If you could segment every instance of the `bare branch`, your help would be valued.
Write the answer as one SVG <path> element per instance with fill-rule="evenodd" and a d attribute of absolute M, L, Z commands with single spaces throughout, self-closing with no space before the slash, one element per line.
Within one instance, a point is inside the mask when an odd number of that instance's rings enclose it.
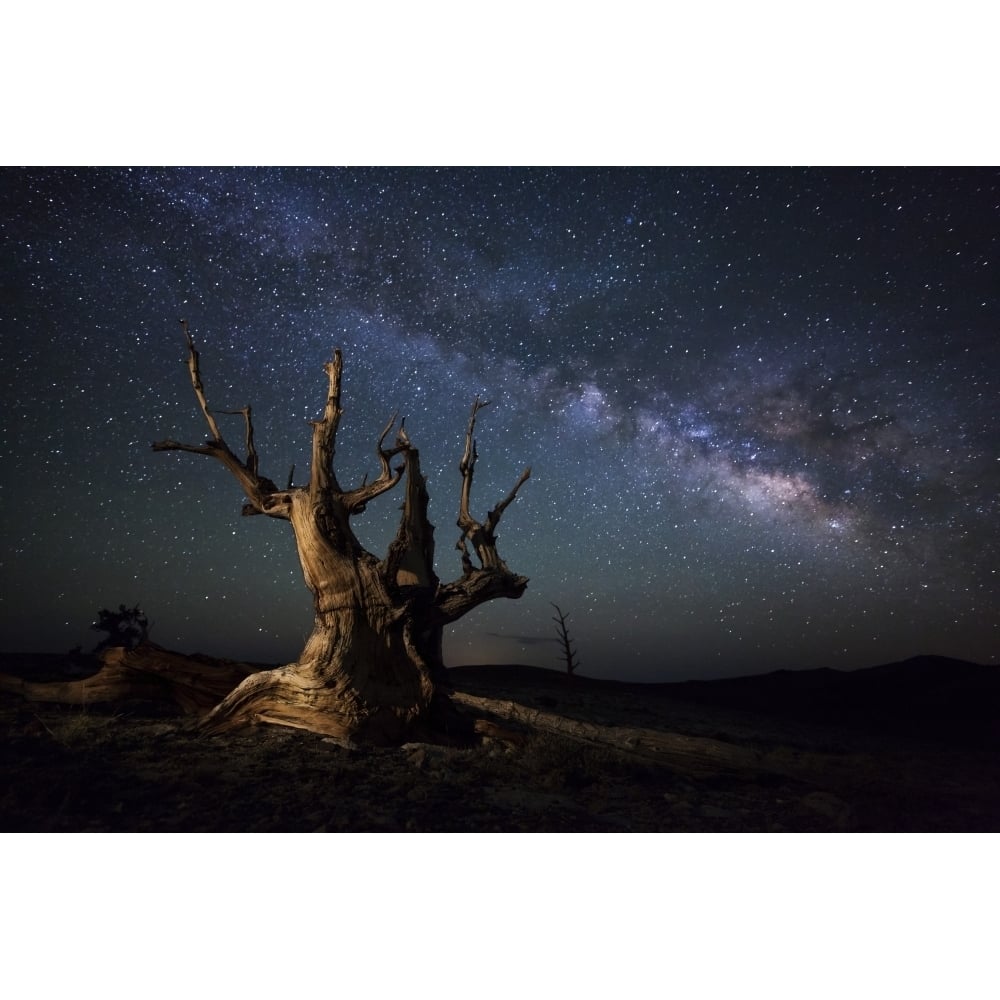
<path fill-rule="evenodd" d="M 254 512 L 285 519 L 289 517 L 288 505 L 283 499 L 275 498 L 278 489 L 271 480 L 259 475 L 257 455 L 253 440 L 253 431 L 250 407 L 232 412 L 244 414 L 246 423 L 247 459 L 244 463 L 233 453 L 221 435 L 217 422 L 209 409 L 200 374 L 199 357 L 187 321 L 181 320 L 189 350 L 188 367 L 193 388 L 200 407 L 212 434 L 212 439 L 201 445 L 190 445 L 168 439 L 152 443 L 153 451 L 164 451 L 175 450 L 207 455 L 220 460 L 239 482 Z"/>
<path fill-rule="evenodd" d="M 443 625 L 456 621 L 481 604 L 497 598 L 519 599 L 523 594 L 529 581 L 527 577 L 514 574 L 504 567 L 503 571 L 492 569 L 474 569 L 459 579 L 439 587 L 434 601 L 437 621 Z"/>
<path fill-rule="evenodd" d="M 489 405 L 489 401 L 481 401 L 477 396 L 473 404 L 467 428 L 464 451 L 459 467 L 463 479 L 460 500 L 460 510 L 458 524 L 463 530 L 463 538 L 478 525 L 472 517 L 469 508 L 474 471 L 478 456 L 474 435 L 475 424 L 479 410 Z"/>
<path fill-rule="evenodd" d="M 203 445 L 190 445 L 167 439 L 152 443 L 152 451 L 166 451 L 175 450 L 206 455 L 217 459 L 227 468 L 240 484 L 249 502 L 243 509 L 243 513 L 263 514 L 283 519 L 289 519 L 289 501 L 287 492 L 279 492 L 275 484 L 267 478 L 251 473 L 243 462 L 229 450 L 224 441 L 216 442 L 210 441 Z"/>
<path fill-rule="evenodd" d="M 490 511 L 487 517 L 486 530 L 492 537 L 503 513 L 506 509 L 516 498 L 518 491 L 530 477 L 531 473 L 530 467 L 526 467 L 520 476 L 518 480 L 506 498 Z"/>
<path fill-rule="evenodd" d="M 530 467 L 525 469 L 508 495 L 488 513 L 485 526 L 476 520 L 470 513 L 470 503 L 473 475 L 478 456 L 474 433 L 478 412 L 489 403 L 477 397 L 473 404 L 467 429 L 463 455 L 459 466 L 462 479 L 459 514 L 457 523 L 462 533 L 455 547 L 461 552 L 463 572 L 467 577 L 472 571 L 473 567 L 466 545 L 466 540 L 470 541 L 484 569 L 496 569 L 509 572 L 497 553 L 495 531 L 504 511 L 515 499 L 519 490 L 530 476 Z"/>
<path fill-rule="evenodd" d="M 291 508 L 293 501 L 293 494 L 305 492 L 302 487 L 291 490 L 278 491 L 263 495 L 259 502 L 249 502 L 244 504 L 241 511 L 243 516 L 264 515 L 280 519 L 288 520 L 291 516 Z"/>
<path fill-rule="evenodd" d="M 189 452 L 217 456 L 219 452 L 219 447 L 212 442 L 201 445 L 190 445 L 175 441 L 171 439 L 163 439 L 165 440 L 152 442 L 152 451 L 158 451 L 179 450 Z"/>
<path fill-rule="evenodd" d="M 321 496 L 340 491 L 333 469 L 337 429 L 343 412 L 340 403 L 341 380 L 343 363 L 340 348 L 334 351 L 333 359 L 324 364 L 324 370 L 328 376 L 329 384 L 327 397 L 322 418 L 311 422 L 313 427 L 312 460 L 309 490 L 311 499 L 315 503 Z"/>
<path fill-rule="evenodd" d="M 391 466 L 391 459 L 402 452 L 408 451 L 410 446 L 401 425 L 395 446 L 389 449 L 383 447 L 384 441 L 395 424 L 397 414 L 393 414 L 379 437 L 376 449 L 380 465 L 380 476 L 369 484 L 366 476 L 361 485 L 343 496 L 343 502 L 350 515 L 362 512 L 371 500 L 396 486 L 402 477 L 405 466 L 400 466 L 394 471 Z"/>
<path fill-rule="evenodd" d="M 180 320 L 188 346 L 189 353 L 187 363 L 193 387 L 201 409 L 214 440 L 223 441 L 217 422 L 209 409 L 200 374 L 199 355 L 195 347 L 193 338 L 190 332 L 188 320 Z"/>
<path fill-rule="evenodd" d="M 245 422 L 245 444 L 247 452 L 246 467 L 254 476 L 258 473 L 259 461 L 254 442 L 254 432 L 252 420 L 252 411 L 249 404 L 245 407 L 237 410 L 225 411 L 218 411 L 226 415 L 243 415 Z"/>
<path fill-rule="evenodd" d="M 367 473 L 361 481 L 361 485 L 345 494 L 342 499 L 349 514 L 360 514 L 371 500 L 395 486 L 403 476 L 403 466 L 394 471 L 390 462 L 393 457 L 406 450 L 407 445 L 401 445 L 398 440 L 394 448 L 382 448 L 385 441 L 396 422 L 395 412 L 382 431 L 374 450 L 378 457 L 380 470 L 378 478 L 369 484 Z"/>

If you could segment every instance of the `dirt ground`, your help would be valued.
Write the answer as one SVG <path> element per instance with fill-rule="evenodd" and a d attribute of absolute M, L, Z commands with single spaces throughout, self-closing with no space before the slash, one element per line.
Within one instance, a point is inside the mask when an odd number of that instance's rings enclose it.
<path fill-rule="evenodd" d="M 877 727 L 838 726 L 719 704 L 680 697 L 674 685 L 613 684 L 529 668 L 468 667 L 452 670 L 457 704 L 478 720 L 483 742 L 467 749 L 419 743 L 388 749 L 351 748 L 321 736 L 270 725 L 223 736 L 204 736 L 167 705 L 148 703 L 77 707 L 25 701 L 13 693 L 0 694 L 0 829 L 7 831 L 247 831 L 468 831 L 648 831 L 994 831 L 1000 828 L 1000 749 L 994 744 L 887 732 Z M 7 658 L 2 670 L 43 680 L 65 675 L 60 658 Z"/>

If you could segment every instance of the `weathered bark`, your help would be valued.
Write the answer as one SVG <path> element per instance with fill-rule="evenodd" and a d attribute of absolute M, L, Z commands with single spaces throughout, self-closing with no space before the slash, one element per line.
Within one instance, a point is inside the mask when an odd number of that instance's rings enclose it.
<path fill-rule="evenodd" d="M 785 762 L 770 759 L 759 749 L 721 740 L 653 729 L 595 724 L 514 702 L 456 692 L 454 700 L 479 716 L 474 725 L 476 732 L 515 746 L 536 734 L 545 732 L 568 737 L 582 744 L 611 749 L 624 756 L 665 766 L 678 773 L 701 777 L 744 775 L 747 771 L 794 776 L 799 769 Z"/>
<path fill-rule="evenodd" d="M 250 406 L 222 412 L 244 416 L 246 459 L 240 459 L 225 442 L 202 383 L 199 357 L 186 322 L 182 322 L 188 349 L 188 367 L 191 383 L 211 437 L 201 446 L 167 440 L 153 443 L 154 451 L 174 450 L 206 455 L 220 461 L 239 482 L 248 500 L 242 512 L 290 521 L 304 577 L 315 602 L 314 629 L 297 661 L 276 669 L 254 673 L 220 696 L 203 721 L 206 730 L 218 732 L 255 722 L 282 724 L 350 740 L 378 743 L 398 742 L 428 730 L 459 726 L 447 697 L 441 648 L 444 627 L 490 599 L 521 597 L 529 580 L 511 572 L 496 551 L 496 529 L 502 515 L 531 473 L 527 468 L 508 495 L 479 523 L 470 513 L 472 478 L 478 456 L 473 435 L 478 411 L 488 404 L 475 400 L 460 464 L 461 486 L 458 521 L 462 576 L 442 585 L 434 569 L 434 529 L 427 517 L 428 496 L 417 453 L 401 421 L 392 447 L 385 446 L 397 418 L 390 419 L 377 441 L 378 477 L 347 491 L 338 482 L 334 466 L 336 438 L 343 412 L 340 399 L 343 362 L 339 349 L 324 367 L 329 383 L 322 416 L 312 423 L 312 460 L 308 485 L 293 487 L 291 473 L 285 490 L 260 474 Z M 405 477 L 404 502 L 399 527 L 383 561 L 362 548 L 349 521 L 376 497 L 396 487 Z M 467 546 L 471 545 L 480 565 L 473 565 Z"/>
<path fill-rule="evenodd" d="M 387 578 L 384 566 L 358 545 L 345 519 L 335 515 L 331 524 L 316 516 L 310 496 L 305 491 L 292 496 L 291 517 L 304 577 L 314 596 L 315 616 L 313 631 L 296 663 L 250 677 L 211 712 L 204 725 L 212 731 L 221 731 L 248 721 L 277 723 L 364 742 L 385 743 L 401 740 L 428 714 L 435 691 L 435 675 L 440 667 L 440 631 L 421 622 L 427 611 L 426 588 L 415 583 L 402 587 Z"/>

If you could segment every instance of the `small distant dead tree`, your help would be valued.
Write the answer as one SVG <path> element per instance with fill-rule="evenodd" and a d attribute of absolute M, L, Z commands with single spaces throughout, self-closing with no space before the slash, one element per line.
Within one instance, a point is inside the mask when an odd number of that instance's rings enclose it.
<path fill-rule="evenodd" d="M 131 650 L 147 640 L 150 626 L 147 617 L 138 604 L 128 608 L 125 604 L 120 604 L 117 611 L 106 608 L 99 610 L 97 619 L 91 626 L 92 630 L 106 633 L 106 637 L 98 643 L 93 652 L 97 653 L 113 647 L 124 647 Z"/>
<path fill-rule="evenodd" d="M 561 611 L 557 604 L 550 602 L 557 612 L 557 617 L 552 618 L 556 625 L 559 639 L 562 649 L 562 657 L 566 667 L 567 675 L 571 677 L 579 665 L 576 651 L 568 631 L 567 621 L 569 616 Z"/>

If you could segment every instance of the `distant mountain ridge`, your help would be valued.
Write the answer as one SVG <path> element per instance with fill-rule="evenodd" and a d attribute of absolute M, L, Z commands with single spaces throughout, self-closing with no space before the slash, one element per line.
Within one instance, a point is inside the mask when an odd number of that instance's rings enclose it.
<path fill-rule="evenodd" d="M 970 745 L 1000 746 L 1000 666 L 979 664 L 947 657 L 927 655 L 850 671 L 827 668 L 796 670 L 782 669 L 767 673 L 719 679 L 653 683 L 629 682 L 575 676 L 571 679 L 557 671 L 527 666 L 470 666 L 453 668 L 455 679 L 504 682 L 504 672 L 511 672 L 510 680 L 556 692 L 578 684 L 597 688 L 604 687 L 625 688 L 648 697 L 662 697 L 792 718 L 805 722 L 899 732 L 913 736 L 944 737 Z"/>
<path fill-rule="evenodd" d="M 676 689 L 695 686 L 757 685 L 761 683 L 810 686 L 837 683 L 839 678 L 845 678 L 904 677 L 908 680 L 936 678 L 946 673 L 964 678 L 986 676 L 993 672 L 1000 672 L 1000 665 L 983 664 L 937 655 L 919 655 L 899 661 L 849 670 L 826 667 L 795 669 L 783 668 L 768 672 L 705 680 L 693 679 L 682 681 L 622 681 L 612 678 L 593 678 L 578 674 L 572 680 L 592 684 L 628 685 L 640 689 Z M 505 672 L 514 673 L 524 680 L 548 681 L 567 677 L 561 670 L 524 664 L 475 664 L 451 667 L 448 672 L 457 677 Z M 780 681 L 776 678 L 789 678 Z"/>

